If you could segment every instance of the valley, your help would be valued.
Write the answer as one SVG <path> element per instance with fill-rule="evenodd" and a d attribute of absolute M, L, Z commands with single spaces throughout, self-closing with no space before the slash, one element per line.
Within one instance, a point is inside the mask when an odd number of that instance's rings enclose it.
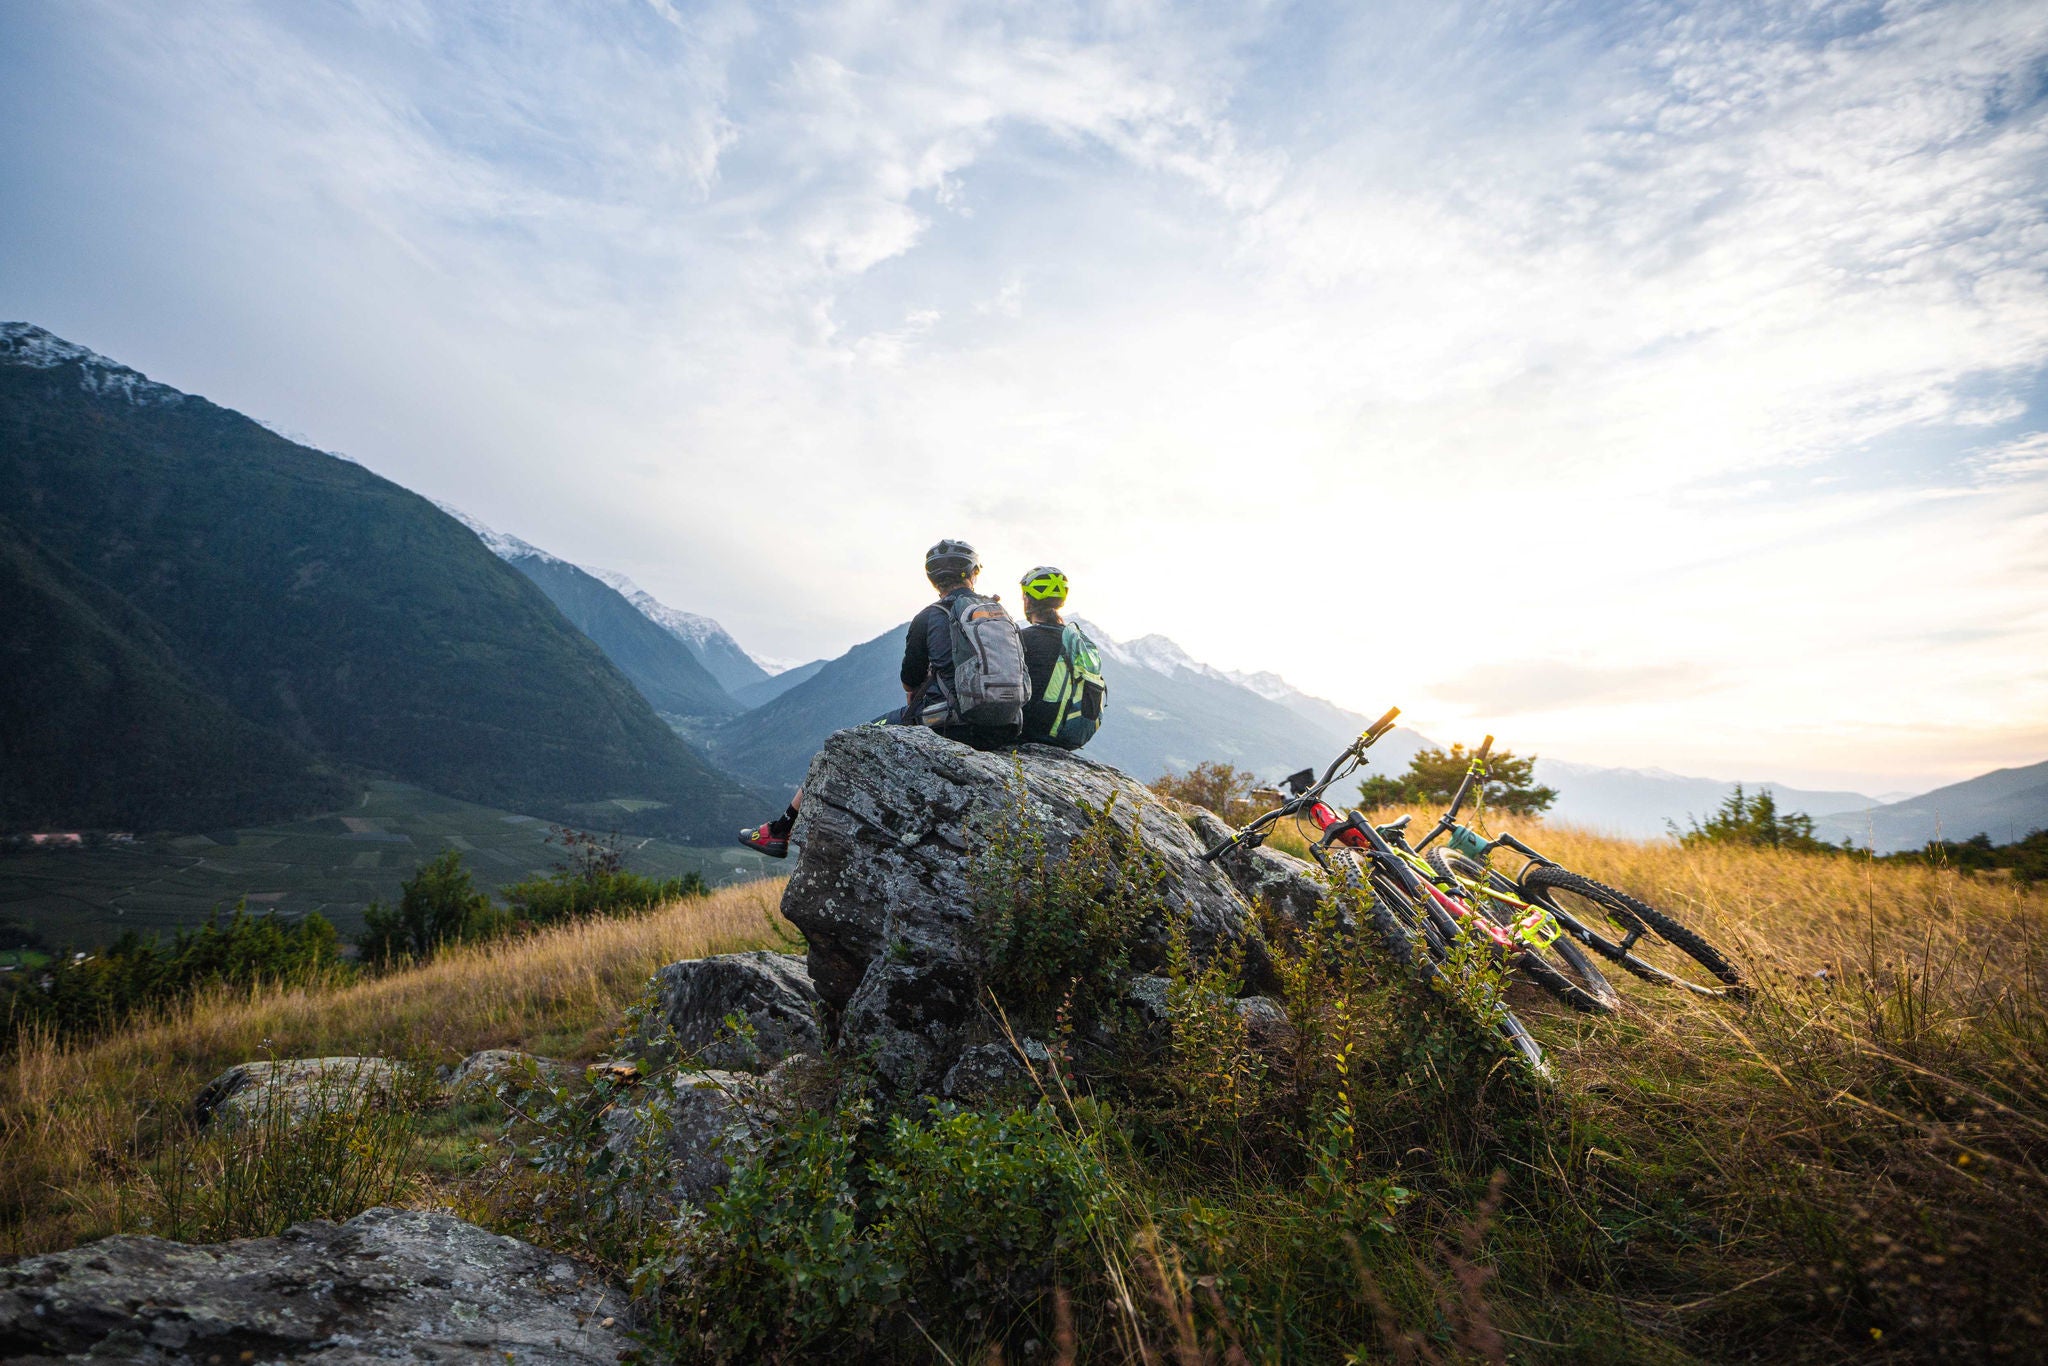
<path fill-rule="evenodd" d="M 548 838 L 553 827 L 545 820 L 449 798 L 391 780 L 372 781 L 356 803 L 331 814 L 265 825 L 89 844 L 85 847 L 10 848 L 0 852 L 0 920 L 31 928 L 51 946 L 103 944 L 126 931 L 168 933 L 245 899 L 251 910 L 294 918 L 316 911 L 349 937 L 361 928 L 364 908 L 373 901 L 395 904 L 401 883 L 418 865 L 448 847 L 460 851 L 479 888 L 486 891 L 551 871 L 564 852 Z M 715 887 L 764 875 L 768 861 L 741 848 L 686 846 L 648 836 L 626 836 L 620 841 L 629 869 L 660 880 L 695 872 Z M 583 824 L 596 832 L 610 829 L 626 810 L 601 803 L 583 812 Z"/>

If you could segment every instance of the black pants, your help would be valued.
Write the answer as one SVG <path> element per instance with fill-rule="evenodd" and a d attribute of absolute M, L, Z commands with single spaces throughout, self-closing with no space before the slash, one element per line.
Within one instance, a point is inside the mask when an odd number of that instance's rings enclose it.
<path fill-rule="evenodd" d="M 978 750 L 995 750 L 1015 745 L 1021 739 L 1015 730 L 972 726 L 933 726 L 929 728 L 942 737 Z M 869 724 L 892 726 L 914 726 L 923 724 L 918 715 L 924 703 L 916 707 L 906 706 L 887 713 Z"/>

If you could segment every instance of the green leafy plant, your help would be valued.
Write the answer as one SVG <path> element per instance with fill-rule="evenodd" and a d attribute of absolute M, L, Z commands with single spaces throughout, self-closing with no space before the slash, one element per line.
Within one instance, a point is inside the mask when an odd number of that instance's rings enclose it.
<path fill-rule="evenodd" d="M 1164 912 L 1159 890 L 1164 874 L 1158 859 L 1116 821 L 1114 795 L 1065 848 L 1057 848 L 1019 779 L 1008 803 L 973 824 L 976 843 L 967 868 L 977 914 L 984 983 L 1011 1018 L 1025 1028 L 1044 1026 L 1065 1008 L 1070 1019 L 1084 1020 L 1104 1011 L 1112 1003 L 1142 924 Z"/>
<path fill-rule="evenodd" d="M 1845 847 L 1833 845 L 1814 837 L 1814 818 L 1802 812 L 1780 812 L 1773 792 L 1767 786 L 1750 795 L 1738 784 L 1704 823 L 1693 819 L 1689 829 L 1681 832 L 1673 822 L 1669 828 L 1688 849 L 1722 843 L 1805 852 L 1842 853 Z"/>
<path fill-rule="evenodd" d="M 375 902 L 365 912 L 366 929 L 358 942 L 365 958 L 373 962 L 430 959 L 444 944 L 475 942 L 501 934 L 509 923 L 504 913 L 493 907 L 488 896 L 477 890 L 458 850 L 449 849 L 422 866 L 402 884 L 400 905 L 393 910 Z"/>
<path fill-rule="evenodd" d="M 168 941 L 127 932 L 110 946 L 94 952 L 61 952 L 31 960 L 35 965 L 0 978 L 0 1052 L 32 1026 L 72 1038 L 107 1032 L 146 1010 L 189 999 L 209 988 L 258 984 L 304 985 L 345 980 L 353 971 L 342 961 L 335 927 L 317 912 L 294 922 L 271 912 L 254 916 L 243 903 L 225 918 L 216 912 L 204 925 L 178 931 Z"/>

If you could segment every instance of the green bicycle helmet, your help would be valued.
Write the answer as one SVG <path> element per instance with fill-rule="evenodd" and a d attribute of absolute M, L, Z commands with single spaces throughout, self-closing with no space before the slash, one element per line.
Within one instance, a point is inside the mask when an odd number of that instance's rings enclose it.
<path fill-rule="evenodd" d="M 1069 583 L 1065 574 L 1054 566 L 1039 566 L 1026 573 L 1020 581 L 1020 585 L 1026 597 L 1034 602 L 1055 606 L 1062 604 L 1068 596 Z"/>

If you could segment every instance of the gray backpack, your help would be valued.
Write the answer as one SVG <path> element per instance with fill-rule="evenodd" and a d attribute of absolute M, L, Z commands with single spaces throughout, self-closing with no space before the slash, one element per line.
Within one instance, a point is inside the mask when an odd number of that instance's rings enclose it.
<path fill-rule="evenodd" d="M 996 729 L 1021 727 L 1024 706 L 1032 690 L 1016 624 L 998 599 L 962 592 L 948 604 L 954 674 L 950 684 L 938 679 L 944 702 L 926 708 L 923 718 L 927 725 L 967 725 Z"/>

